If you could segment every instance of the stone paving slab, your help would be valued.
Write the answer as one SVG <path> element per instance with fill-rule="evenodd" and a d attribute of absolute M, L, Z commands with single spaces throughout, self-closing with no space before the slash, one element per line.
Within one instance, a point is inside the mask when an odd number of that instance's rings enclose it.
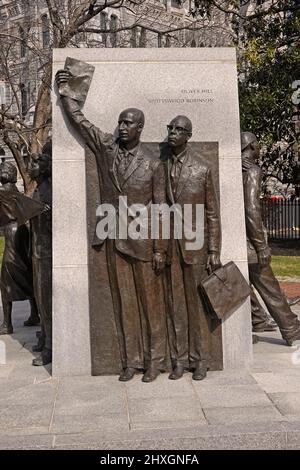
<path fill-rule="evenodd" d="M 0 450 L 17 450 L 15 449 L 22 450 L 48 450 L 53 448 L 54 441 L 54 437 L 50 435 L 36 435 L 32 436 L 7 436 L 0 441 Z"/>
<path fill-rule="evenodd" d="M 292 355 L 294 351 L 289 351 L 290 347 L 286 353 L 278 354 L 273 354 L 269 353 L 263 354 L 254 354 L 254 361 L 253 365 L 251 369 L 253 373 L 262 373 L 273 372 L 275 373 L 279 371 L 284 375 L 285 374 L 289 375 L 292 370 L 291 375 L 298 375 L 300 370 L 300 364 L 294 365 L 292 362 Z M 254 351 L 256 349 L 254 346 Z"/>
<path fill-rule="evenodd" d="M 148 422 L 156 423 L 163 421 L 173 421 L 175 424 L 181 421 L 194 421 L 195 423 L 199 423 L 207 424 L 199 401 L 195 395 L 194 400 L 189 397 L 179 397 L 157 398 L 147 399 L 141 398 L 138 400 L 129 400 L 128 406 L 130 419 L 130 422 L 137 423 L 150 423 Z"/>
<path fill-rule="evenodd" d="M 265 406 L 256 406 L 234 407 L 228 407 L 204 408 L 204 413 L 207 420 L 208 424 L 219 424 L 228 425 L 237 423 L 262 422 L 281 422 L 285 419 L 282 414 L 275 406 L 271 405 Z"/>
<path fill-rule="evenodd" d="M 55 413 L 51 425 L 48 429 L 48 433 L 54 434 L 87 433 L 100 431 L 102 428 L 107 433 L 115 431 L 128 433 L 130 430 L 127 414 L 116 413 L 110 416 L 96 415 L 86 415 L 82 414 L 78 415 L 67 415 Z"/>
<path fill-rule="evenodd" d="M 51 367 L 32 367 L 31 362 L 34 355 L 30 350 L 36 341 L 35 333 L 37 328 L 24 328 L 23 323 L 29 313 L 28 304 L 19 302 L 14 305 L 14 321 L 15 333 L 11 336 L 3 336 L 7 351 L 7 364 L 0 367 L 0 449 L 149 449 L 178 449 L 284 449 L 300 447 L 300 355 L 297 363 L 297 348 L 286 347 L 277 332 L 260 334 L 260 341 L 254 348 L 254 364 L 250 371 L 229 370 L 220 372 L 209 372 L 205 381 L 194 382 L 188 372 L 180 381 L 169 381 L 167 374 L 160 375 L 155 382 L 148 384 L 141 382 L 141 375 L 135 376 L 131 382 L 120 383 L 117 376 L 51 378 Z M 294 311 L 300 313 L 298 305 Z"/>
<path fill-rule="evenodd" d="M 222 408 L 235 407 L 260 406 L 272 406 L 272 403 L 266 394 L 262 391 L 258 385 L 244 385 L 218 386 L 211 388 L 205 387 L 201 387 L 201 384 L 196 383 L 194 386 L 200 399 L 203 408 L 215 408 L 224 407 Z"/>
<path fill-rule="evenodd" d="M 6 393 L 0 390 L 0 408 L 7 406 L 22 405 L 27 404 L 31 406 L 36 404 L 43 404 L 54 403 L 57 391 L 58 385 L 56 381 L 52 380 L 45 382 L 41 383 L 22 386 L 14 390 L 10 389 L 10 394 Z"/>
<path fill-rule="evenodd" d="M 266 393 L 272 393 L 285 392 L 283 393 L 292 392 L 300 392 L 300 379 L 299 375 L 294 376 L 288 375 L 283 376 L 282 374 L 273 372 L 269 372 L 265 373 L 254 373 L 253 375 L 262 390 L 263 389 Z"/>
<path fill-rule="evenodd" d="M 203 426 L 195 425 L 188 428 L 183 428 L 176 426 L 169 430 L 163 429 L 132 430 L 130 433 L 125 434 L 117 431 L 104 434 L 103 431 L 80 434 L 63 434 L 56 435 L 55 446 L 74 445 L 79 445 L 83 446 L 87 444 L 94 447 L 99 446 L 104 443 L 114 443 L 114 448 L 120 448 L 124 449 L 122 441 L 130 442 L 130 447 L 134 442 L 139 446 L 147 442 L 151 447 L 155 442 L 159 449 L 167 448 L 165 442 L 170 442 L 171 447 L 176 442 L 178 449 L 182 449 L 186 448 L 180 442 L 190 446 L 190 450 L 197 439 L 200 446 L 201 442 L 206 444 L 210 441 L 209 446 L 217 446 L 213 436 L 229 441 L 232 437 L 240 440 L 240 436 L 245 432 L 245 427 L 241 423 L 229 426 L 222 426 L 218 425 L 208 426 Z M 260 423 L 254 425 L 250 423 L 246 436 L 260 435 L 261 437 L 274 431 L 274 427 L 269 424 L 263 425 Z M 275 433 L 280 439 L 281 444 L 286 443 L 287 429 L 279 422 Z M 148 449 L 148 447 L 143 448 Z"/>
<path fill-rule="evenodd" d="M 296 416 L 300 418 L 300 395 L 299 390 L 295 392 L 269 393 L 269 397 L 283 416 Z"/>
<path fill-rule="evenodd" d="M 35 402 L 34 404 L 30 403 L 31 404 L 13 405 L 1 406 L 0 421 L 0 429 L 17 428 L 35 427 L 44 426 L 49 426 L 51 421 L 53 410 L 53 402 L 49 401 L 49 403 L 41 403 Z"/>
<path fill-rule="evenodd" d="M 286 426 L 285 423 L 278 423 L 275 430 L 273 424 L 261 423 L 249 423 L 245 431 L 245 424 L 237 424 L 229 426 L 199 426 L 192 428 L 175 428 L 168 430 L 163 430 L 131 431 L 131 440 L 128 435 L 108 434 L 104 437 L 102 433 L 79 434 L 75 434 L 56 435 L 54 448 L 75 449 L 116 449 L 120 450 L 129 449 L 138 449 L 157 450 L 164 449 L 185 450 L 194 449 L 198 450 L 207 449 L 285 449 L 291 447 L 296 448 L 297 444 L 295 437 L 299 431 L 300 427 L 300 423 L 295 423 L 293 428 Z"/>

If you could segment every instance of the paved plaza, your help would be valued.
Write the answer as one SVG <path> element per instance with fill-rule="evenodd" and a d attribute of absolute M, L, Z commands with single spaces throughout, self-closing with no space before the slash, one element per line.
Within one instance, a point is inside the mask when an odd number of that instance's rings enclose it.
<path fill-rule="evenodd" d="M 119 382 L 117 376 L 92 377 L 51 378 L 51 367 L 32 367 L 31 362 L 34 356 L 31 349 L 36 340 L 35 335 L 37 329 L 22 326 L 29 313 L 29 305 L 25 302 L 16 302 L 13 313 L 15 334 L 1 337 L 6 347 L 6 365 L 0 365 L 0 449 L 148 449 L 291 449 L 300 448 L 300 349 L 287 347 L 281 339 L 279 333 L 265 333 L 259 335 L 260 342 L 254 345 L 254 364 L 250 371 L 209 372 L 206 381 L 194 382 L 188 372 L 180 381 L 169 381 L 167 374 L 161 375 L 155 382 L 148 384 L 141 382 L 141 375 L 126 383 Z M 300 315 L 299 303 L 294 310 Z"/>

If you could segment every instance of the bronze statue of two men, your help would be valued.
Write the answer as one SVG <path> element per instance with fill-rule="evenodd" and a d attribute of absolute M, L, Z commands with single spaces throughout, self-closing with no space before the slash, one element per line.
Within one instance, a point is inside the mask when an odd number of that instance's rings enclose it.
<path fill-rule="evenodd" d="M 128 206 L 138 204 L 149 209 L 152 204 L 176 206 L 184 219 L 183 206 L 190 205 L 194 208 L 201 205 L 204 209 L 204 243 L 198 249 L 187 249 L 187 236 L 175 237 L 173 232 L 169 240 L 145 238 L 103 237 L 97 244 L 105 247 L 108 273 L 122 365 L 122 371 L 118 380 L 129 381 L 138 371 L 144 371 L 143 382 L 151 382 L 168 367 L 169 358 L 173 369 L 168 377 L 173 380 L 180 379 L 186 370 L 192 370 L 194 380 L 204 380 L 210 364 L 210 353 L 205 336 L 209 335 L 207 317 L 198 287 L 209 271 L 213 271 L 220 267 L 221 229 L 218 199 L 210 165 L 203 162 L 188 143 L 192 135 L 192 123 L 186 116 L 178 115 L 168 124 L 166 141 L 160 145 L 160 158 L 154 159 L 147 153 L 147 148 L 140 140 L 144 124 L 144 113 L 132 107 L 121 112 L 118 120 L 117 137 L 103 132 L 86 118 L 81 110 L 81 103 L 68 92 L 68 84 L 73 75 L 67 69 L 57 72 L 56 80 L 63 108 L 69 120 L 80 134 L 96 159 L 101 198 L 102 203 L 113 205 L 117 215 L 120 196 L 126 197 Z M 290 309 L 270 268 L 270 252 L 264 237 L 259 203 L 260 185 L 260 169 L 254 164 L 259 152 L 257 142 L 248 132 L 242 135 L 242 155 L 248 246 L 255 252 L 255 262 L 249 261 L 250 280 L 262 296 L 267 306 L 288 344 L 299 339 L 300 323 Z M 196 229 L 195 212 L 192 216 L 192 232 Z M 160 227 L 164 222 L 161 213 L 159 219 Z M 274 328 L 273 324 L 265 323 L 264 327 Z M 173 229 L 177 221 L 172 217 Z"/>
<path fill-rule="evenodd" d="M 108 271 L 123 371 L 118 380 L 128 381 L 139 371 L 144 371 L 143 382 L 150 382 L 156 379 L 160 372 L 166 370 L 169 356 L 172 364 L 172 371 L 169 378 L 174 380 L 182 377 L 185 369 L 193 370 L 193 380 L 204 380 L 209 365 L 207 354 L 202 341 L 202 331 L 204 308 L 198 293 L 198 286 L 208 267 L 215 269 L 220 266 L 221 232 L 218 199 L 209 166 L 199 162 L 199 157 L 187 146 L 192 134 L 192 123 L 186 116 L 176 116 L 168 126 L 167 144 L 162 148 L 161 159 L 154 160 L 149 156 L 140 139 L 144 124 L 144 113 L 134 107 L 122 111 L 118 120 L 118 137 L 104 133 L 85 117 L 78 102 L 63 92 L 71 74 L 66 70 L 61 70 L 55 75 L 64 111 L 96 158 L 102 203 L 109 203 L 118 210 L 119 196 L 126 196 L 128 206 L 139 203 L 148 208 L 153 204 L 176 204 L 180 207 L 186 204 L 202 204 L 205 209 L 205 230 L 203 247 L 192 251 L 186 249 L 185 240 L 142 239 L 105 239 L 105 246 Z M 191 222 L 195 230 L 195 219 Z"/>

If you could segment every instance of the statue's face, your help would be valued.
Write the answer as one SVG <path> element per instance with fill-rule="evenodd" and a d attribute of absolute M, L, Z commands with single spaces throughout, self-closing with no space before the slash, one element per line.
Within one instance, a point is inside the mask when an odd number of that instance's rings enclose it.
<path fill-rule="evenodd" d="M 16 181 L 16 175 L 9 166 L 4 163 L 3 162 L 0 166 L 0 180 L 1 184 L 11 183 L 15 183 Z"/>
<path fill-rule="evenodd" d="M 191 132 L 190 132 L 188 127 L 188 123 L 183 117 L 179 117 L 172 120 L 168 126 L 167 125 L 168 131 L 168 143 L 171 147 L 175 147 L 184 146 L 187 142 L 191 136 Z"/>
<path fill-rule="evenodd" d="M 260 150 L 259 142 L 256 140 L 251 144 L 252 146 L 252 154 L 254 159 L 257 160 L 259 158 Z"/>
<path fill-rule="evenodd" d="M 140 123 L 137 117 L 134 113 L 130 112 L 122 112 L 119 117 L 118 124 L 119 139 L 121 143 L 129 143 L 135 140 L 139 140 L 143 127 L 142 123 Z"/>
<path fill-rule="evenodd" d="M 31 179 L 34 180 L 38 180 L 40 176 L 45 174 L 48 173 L 48 157 L 45 155 L 42 154 L 38 155 L 32 155 L 28 168 L 28 173 Z"/>
<path fill-rule="evenodd" d="M 4 168 L 2 168 L 0 174 L 0 182 L 3 184 L 10 182 L 10 175 L 8 171 Z"/>

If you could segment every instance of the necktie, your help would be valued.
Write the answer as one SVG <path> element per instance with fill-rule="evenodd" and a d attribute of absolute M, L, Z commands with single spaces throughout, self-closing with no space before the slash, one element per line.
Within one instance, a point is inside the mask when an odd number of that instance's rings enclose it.
<path fill-rule="evenodd" d="M 177 159 L 173 159 L 173 163 L 172 164 L 170 173 L 171 179 L 172 190 L 175 195 L 176 192 L 178 183 L 180 175 L 181 169 L 181 162 Z"/>
<path fill-rule="evenodd" d="M 131 153 L 124 149 L 119 149 L 119 151 L 116 160 L 116 167 L 118 175 L 121 177 L 123 176 L 130 162 L 130 159 Z"/>

